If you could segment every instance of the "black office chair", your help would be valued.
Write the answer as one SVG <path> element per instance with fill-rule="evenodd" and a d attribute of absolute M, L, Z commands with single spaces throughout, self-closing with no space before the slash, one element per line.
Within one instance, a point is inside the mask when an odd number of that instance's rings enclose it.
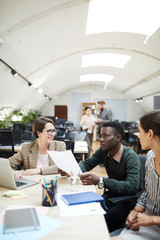
<path fill-rule="evenodd" d="M 14 123 L 13 125 L 13 129 L 22 129 L 24 131 L 26 129 L 26 125 L 23 123 Z"/>
<path fill-rule="evenodd" d="M 65 139 L 64 141 L 66 145 L 66 150 L 71 150 L 73 154 L 74 150 L 74 142 L 69 140 L 70 139 Z"/>
<path fill-rule="evenodd" d="M 70 121 L 65 121 L 63 125 L 64 127 L 70 131 L 73 130 L 73 125 L 74 123 Z"/>
<path fill-rule="evenodd" d="M 62 140 L 66 139 L 66 128 L 64 127 L 56 127 L 56 132 L 57 130 L 56 135 L 54 138 L 56 140 Z"/>
<path fill-rule="evenodd" d="M 24 130 L 22 140 L 23 143 L 27 142 L 31 142 L 35 140 L 36 139 L 33 134 L 32 131 L 26 130 Z"/>
<path fill-rule="evenodd" d="M 22 142 L 23 134 L 23 130 L 21 129 L 13 129 L 12 131 L 14 140 L 14 144 L 16 145 L 20 145 Z"/>
<path fill-rule="evenodd" d="M 11 130 L 1 130 L 0 128 L 0 157 L 7 158 L 11 157 L 15 152 L 14 149 L 14 143 L 13 134 Z"/>
<path fill-rule="evenodd" d="M 139 198 L 135 195 L 125 195 L 127 196 L 122 196 L 111 198 L 109 200 L 112 204 L 116 204 L 130 200 L 138 199 Z M 141 163 L 142 175 L 144 185 L 145 187 L 145 167 L 146 159 L 146 155 L 138 155 L 139 158 Z M 123 224 L 122 224 L 121 228 L 118 229 L 110 233 L 110 237 L 116 236 L 119 235 L 124 228 L 125 227 L 125 223 Z"/>

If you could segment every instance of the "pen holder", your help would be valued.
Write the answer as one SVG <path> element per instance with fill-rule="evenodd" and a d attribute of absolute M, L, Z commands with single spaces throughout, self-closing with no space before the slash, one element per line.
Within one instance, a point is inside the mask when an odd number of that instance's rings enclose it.
<path fill-rule="evenodd" d="M 57 204 L 56 200 L 57 198 L 57 185 L 47 184 L 46 186 L 42 185 L 42 206 L 46 206 L 50 207 L 58 205 Z"/>

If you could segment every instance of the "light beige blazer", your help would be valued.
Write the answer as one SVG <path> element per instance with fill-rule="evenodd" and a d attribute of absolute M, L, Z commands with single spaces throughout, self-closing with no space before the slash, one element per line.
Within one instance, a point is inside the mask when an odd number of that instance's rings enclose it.
<path fill-rule="evenodd" d="M 11 167 L 14 168 L 17 166 L 22 164 L 24 170 L 29 169 L 37 168 L 38 149 L 38 142 L 36 139 L 35 141 L 30 143 L 26 143 L 22 144 L 21 150 L 17 153 L 15 154 L 11 157 L 9 159 Z M 58 169 L 54 163 L 49 156 L 49 167 L 43 167 L 41 168 L 42 174 L 46 175 L 47 174 L 54 174 L 58 173 Z M 49 146 L 49 150 L 58 151 L 65 151 L 66 149 L 66 144 L 63 142 L 54 140 Z"/>

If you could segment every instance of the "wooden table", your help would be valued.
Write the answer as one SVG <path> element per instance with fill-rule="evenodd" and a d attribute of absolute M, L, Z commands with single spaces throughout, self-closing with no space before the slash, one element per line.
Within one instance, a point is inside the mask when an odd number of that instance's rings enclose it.
<path fill-rule="evenodd" d="M 56 219 L 64 222 L 64 225 L 57 229 L 51 233 L 41 238 L 41 240 L 51 240 L 55 239 L 60 240 L 85 240 L 89 239 L 96 240 L 106 240 L 110 239 L 107 227 L 103 215 L 89 215 L 83 216 L 65 217 L 61 217 L 57 206 L 53 207 L 48 207 L 47 215 Z M 41 206 L 42 200 L 42 188 L 40 184 L 35 185 L 22 190 L 27 196 L 27 198 L 19 199 L 14 200 L 10 198 L 2 197 L 2 193 L 8 190 L 8 189 L 0 187 L 0 213 L 9 205 L 27 206 Z M 71 191 L 70 180 L 66 177 L 60 177 L 58 180 L 58 193 L 67 193 Z M 80 191 L 88 191 L 95 190 L 95 186 L 91 185 L 90 186 L 86 186 L 80 185 Z M 39 175 L 29 176 L 27 177 L 29 178 L 38 180 L 43 176 Z M 45 176 L 47 182 L 54 177 L 53 175 Z"/>

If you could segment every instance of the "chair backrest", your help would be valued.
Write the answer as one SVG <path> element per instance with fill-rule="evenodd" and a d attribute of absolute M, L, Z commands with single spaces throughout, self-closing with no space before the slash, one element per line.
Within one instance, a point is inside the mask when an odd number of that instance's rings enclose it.
<path fill-rule="evenodd" d="M 143 182 L 145 186 L 145 167 L 146 159 L 146 155 L 138 155 L 139 158 L 141 163 L 142 171 Z"/>
<path fill-rule="evenodd" d="M 26 130 L 24 130 L 23 135 L 23 136 L 22 140 L 26 141 L 24 140 L 28 141 L 27 140 L 31 141 L 32 139 L 32 135 L 33 137 L 32 131 Z"/>
<path fill-rule="evenodd" d="M 72 132 L 70 132 L 69 135 L 69 139 L 72 141 L 85 141 L 86 136 L 86 132 L 82 132 L 74 131 Z"/>
<path fill-rule="evenodd" d="M 23 131 L 22 129 L 14 129 L 12 130 L 13 134 L 14 144 L 21 144 L 22 143 Z"/>
<path fill-rule="evenodd" d="M 24 123 L 14 123 L 13 125 L 13 129 L 22 129 L 23 131 L 27 128 L 26 127 Z"/>
<path fill-rule="evenodd" d="M 14 154 L 14 143 L 13 134 L 11 130 L 0 130 L 0 145 L 3 146 L 11 146 L 11 150 L 8 150 L 8 148 L 5 152 L 5 149 L 1 151 L 0 149 L 1 154 L 5 154 L 3 155 L 5 156 L 1 155 L 3 157 L 8 157 Z"/>
<path fill-rule="evenodd" d="M 65 137 L 66 128 L 62 127 L 56 127 L 57 132 L 56 135 L 57 139 L 59 137 Z"/>

